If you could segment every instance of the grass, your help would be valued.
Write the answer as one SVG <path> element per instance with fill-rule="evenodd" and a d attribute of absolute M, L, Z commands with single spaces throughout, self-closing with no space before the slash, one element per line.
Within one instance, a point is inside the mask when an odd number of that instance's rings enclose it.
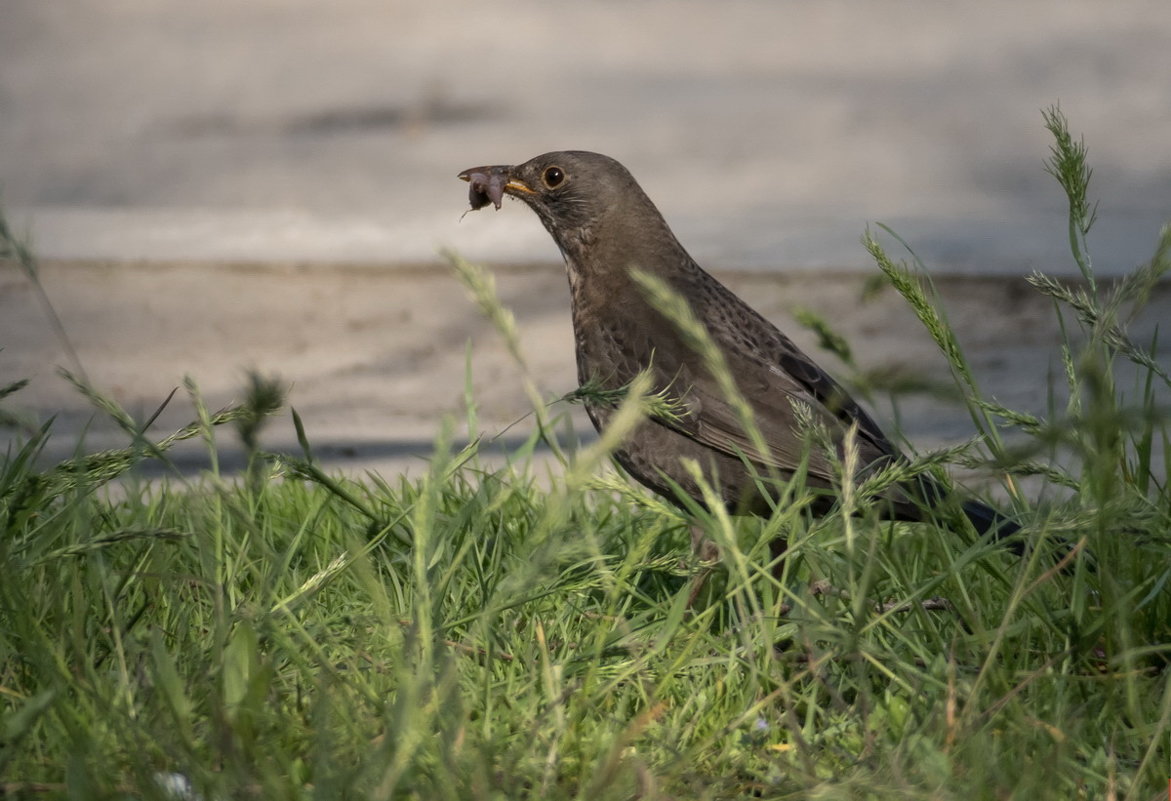
<path fill-rule="evenodd" d="M 487 467 L 474 444 L 458 452 L 441 436 L 427 475 L 414 481 L 354 480 L 323 474 L 295 414 L 303 455 L 275 457 L 259 451 L 259 428 L 280 405 L 280 389 L 258 378 L 241 407 L 211 412 L 188 384 L 196 420 L 175 436 L 203 438 L 211 455 L 232 424 L 253 454 L 244 481 L 217 474 L 144 484 L 132 472 L 143 459 L 165 460 L 173 438 L 158 439 L 78 377 L 77 386 L 126 429 L 127 448 L 46 465 L 36 458 L 52 428 L 31 426 L 0 464 L 0 796 L 82 799 L 389 798 L 689 799 L 754 797 L 807 799 L 1151 799 L 1164 797 L 1171 768 L 1171 508 L 1166 377 L 1148 346 L 1128 340 L 1125 327 L 1171 262 L 1171 229 L 1164 229 L 1152 262 L 1114 284 L 1094 279 L 1086 238 L 1092 222 L 1084 147 L 1073 140 L 1058 109 L 1045 113 L 1056 144 L 1049 165 L 1070 199 L 1070 240 L 1081 283 L 1032 276 L 1065 324 L 1065 390 L 1044 419 L 984 399 L 914 254 L 898 263 L 870 233 L 864 243 L 947 356 L 978 433 L 969 444 L 915 461 L 914 471 L 953 461 L 998 476 L 1037 550 L 1025 560 L 958 536 L 943 524 L 893 524 L 876 521 L 846 459 L 841 496 L 856 516 L 807 517 L 799 484 L 767 521 L 693 511 L 727 556 L 696 609 L 685 608 L 692 573 L 687 516 L 602 469 L 620 431 L 583 450 L 554 447 L 562 469 L 538 480 L 529 460 L 540 441 L 555 441 L 557 410 L 531 388 L 538 425 L 507 467 Z M 512 322 L 483 271 L 457 259 L 456 268 L 523 362 Z M 621 427 L 661 399 L 635 385 L 622 401 Z M 780 582 L 769 571 L 768 539 L 787 535 L 790 555 Z M 35 260 L 3 229 L 1 239 L 35 282 Z M 1069 546 L 1059 567 L 1044 555 L 1059 541 Z M 19 381 L 0 391 L 6 407 L 19 398 Z M 1020 489 L 1025 478 L 1042 483 L 1035 495 Z M 471 397 L 467 423 L 478 431 Z"/>

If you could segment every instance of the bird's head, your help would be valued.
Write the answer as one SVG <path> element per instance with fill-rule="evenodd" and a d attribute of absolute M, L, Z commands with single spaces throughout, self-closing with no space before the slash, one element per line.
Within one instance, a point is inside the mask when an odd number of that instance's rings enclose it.
<path fill-rule="evenodd" d="M 657 212 L 626 168 L 610 157 L 586 151 L 558 151 L 543 154 L 517 166 L 485 166 L 464 170 L 458 177 L 470 183 L 469 198 L 473 209 L 479 209 L 491 203 L 499 208 L 505 194 L 518 198 L 534 210 L 563 251 L 581 244 L 597 228 L 614 225 L 618 219 L 647 207 L 658 217 Z M 632 216 L 645 218 L 645 214 Z"/>

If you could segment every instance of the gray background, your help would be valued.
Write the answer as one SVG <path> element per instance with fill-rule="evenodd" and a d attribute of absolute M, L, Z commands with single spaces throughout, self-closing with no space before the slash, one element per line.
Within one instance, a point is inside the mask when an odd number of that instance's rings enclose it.
<path fill-rule="evenodd" d="M 629 165 L 698 259 L 714 268 L 784 269 L 825 267 L 869 269 L 857 240 L 869 221 L 891 223 L 939 270 L 1012 275 L 1036 267 L 1065 272 L 1063 197 L 1041 166 L 1049 144 L 1038 110 L 1058 101 L 1089 144 L 1101 214 L 1094 242 L 1102 271 L 1124 270 L 1149 257 L 1159 226 L 1171 216 L 1171 9 L 1166 2 L 1113 3 L 1043 0 L 943 3 L 894 0 L 595 2 L 414 0 L 205 0 L 4 0 L 0 8 L 0 197 L 45 257 L 428 263 L 442 244 L 489 262 L 554 261 L 558 254 L 531 214 L 481 213 L 460 220 L 466 192 L 453 176 L 465 166 L 520 161 L 549 149 L 594 148 Z"/>

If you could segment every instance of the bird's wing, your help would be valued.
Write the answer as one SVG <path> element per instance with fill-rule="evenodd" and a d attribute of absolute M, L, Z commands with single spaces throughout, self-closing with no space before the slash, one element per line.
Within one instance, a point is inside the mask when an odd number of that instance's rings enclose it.
<path fill-rule="evenodd" d="M 779 360 L 776 348 L 767 360 L 758 352 L 734 348 L 723 348 L 729 370 L 750 410 L 764 446 L 764 452 L 748 433 L 736 408 L 724 395 L 716 381 L 705 372 L 697 373 L 685 364 L 673 365 L 661 358 L 652 362 L 657 384 L 679 399 L 687 414 L 655 420 L 702 444 L 736 458 L 746 458 L 763 466 L 792 472 L 805 458 L 808 472 L 829 481 L 834 477 L 829 455 L 820 448 L 809 446 L 810 422 L 824 427 L 840 453 L 847 428 L 856 421 L 858 428 L 856 441 L 862 466 L 882 461 L 897 453 L 875 423 L 837 383 L 785 339 L 785 353 Z M 803 422 L 801 409 L 806 409 L 807 421 Z"/>
<path fill-rule="evenodd" d="M 686 385 L 676 380 L 672 386 L 686 410 L 685 415 L 657 421 L 706 446 L 735 458 L 746 458 L 754 463 L 791 472 L 805 459 L 808 473 L 829 481 L 834 478 L 834 469 L 828 453 L 813 444 L 812 424 L 824 426 L 840 454 L 845 432 L 854 418 L 858 423 L 857 442 L 861 464 L 868 465 L 891 455 L 891 449 L 879 431 L 877 440 L 871 430 L 877 428 L 866 415 L 855 418 L 843 407 L 835 416 L 821 398 L 787 372 L 771 364 L 751 363 L 744 357 L 732 357 L 730 368 L 749 409 L 765 450 L 749 435 L 737 409 L 710 376 L 702 376 Z M 802 420 L 802 407 L 806 412 L 807 420 Z"/>

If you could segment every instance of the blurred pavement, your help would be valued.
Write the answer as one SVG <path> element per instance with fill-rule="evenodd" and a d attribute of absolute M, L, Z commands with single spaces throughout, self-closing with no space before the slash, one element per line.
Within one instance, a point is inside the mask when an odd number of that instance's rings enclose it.
<path fill-rule="evenodd" d="M 43 258 L 429 263 L 439 245 L 455 246 L 471 259 L 501 263 L 558 261 L 557 252 L 532 215 L 517 207 L 460 218 L 467 196 L 455 173 L 470 165 L 520 161 L 550 149 L 594 149 L 613 155 L 630 167 L 696 257 L 714 269 L 871 268 L 857 240 L 869 221 L 892 224 L 937 270 L 1016 275 L 1033 267 L 1069 272 L 1062 196 L 1041 165 L 1050 144 L 1039 110 L 1058 101 L 1089 145 L 1101 215 L 1093 242 L 1102 271 L 1124 270 L 1149 257 L 1159 226 L 1171 217 L 1171 17 L 1166 2 L 1106 3 L 1083 0 L 995 0 L 978 3 L 929 3 L 910 0 L 771 0 L 595 2 L 410 0 L 206 0 L 197 4 L 158 0 L 5 0 L 0 11 L 0 195 L 11 218 L 30 231 Z"/>

